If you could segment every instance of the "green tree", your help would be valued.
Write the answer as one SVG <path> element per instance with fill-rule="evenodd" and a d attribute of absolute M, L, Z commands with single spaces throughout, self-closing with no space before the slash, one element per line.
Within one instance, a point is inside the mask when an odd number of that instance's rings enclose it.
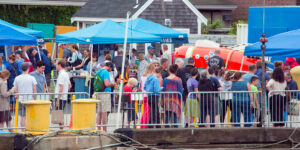
<path fill-rule="evenodd" d="M 242 20 L 238 20 L 238 21 L 232 23 L 231 28 L 228 34 L 231 35 L 236 35 L 237 33 L 237 25 L 240 24 L 248 24 L 248 22 Z"/>

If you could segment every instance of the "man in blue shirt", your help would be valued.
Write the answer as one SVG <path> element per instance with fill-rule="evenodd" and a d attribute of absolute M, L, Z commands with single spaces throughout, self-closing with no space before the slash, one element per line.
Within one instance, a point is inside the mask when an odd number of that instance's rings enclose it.
<path fill-rule="evenodd" d="M 30 75 L 34 77 L 36 79 L 37 83 L 36 90 L 37 88 L 37 93 L 46 93 L 46 84 L 45 86 L 46 81 L 44 76 L 43 73 L 45 69 L 45 63 L 41 61 L 38 61 L 36 64 L 37 68 L 36 71 L 30 73 Z"/>
<path fill-rule="evenodd" d="M 100 69 L 97 73 L 103 81 L 106 88 L 104 90 L 102 94 L 102 92 L 97 94 L 97 99 L 101 100 L 100 106 L 100 110 L 98 116 L 98 124 L 100 124 L 104 125 L 108 123 L 108 117 L 111 110 L 111 94 L 108 93 L 108 94 L 104 92 L 111 92 L 111 87 L 114 87 L 115 83 L 111 83 L 110 80 L 109 72 L 112 71 L 114 64 L 110 62 L 107 62 L 102 69 Z M 103 126 L 103 130 L 106 131 L 107 131 L 107 127 Z M 98 129 L 101 130 L 101 128 L 99 125 Z M 96 90 L 95 92 L 97 92 Z"/>
<path fill-rule="evenodd" d="M 257 77 L 255 74 L 257 70 L 256 65 L 254 64 L 250 64 L 248 68 L 248 72 L 250 72 L 244 75 L 243 76 L 243 80 L 249 82 L 247 83 L 251 84 L 251 80 L 253 76 L 256 76 Z M 257 87 L 260 91 L 261 89 L 261 83 L 260 82 L 261 82 L 260 80 L 258 84 Z"/>

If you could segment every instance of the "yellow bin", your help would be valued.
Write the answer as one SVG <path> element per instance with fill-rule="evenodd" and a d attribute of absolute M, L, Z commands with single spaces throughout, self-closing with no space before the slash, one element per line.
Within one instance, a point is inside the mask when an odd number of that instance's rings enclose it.
<path fill-rule="evenodd" d="M 48 132 L 49 132 L 50 114 L 50 106 L 51 102 L 43 100 L 30 100 L 32 101 L 22 102 L 22 104 L 25 104 L 26 110 L 26 132 L 33 134 L 44 134 Z"/>
<path fill-rule="evenodd" d="M 78 99 L 73 101 L 72 100 L 72 104 L 73 122 L 72 129 L 84 129 L 95 128 L 96 126 L 96 103 L 97 103 L 101 102 L 99 100 L 87 99 Z"/>

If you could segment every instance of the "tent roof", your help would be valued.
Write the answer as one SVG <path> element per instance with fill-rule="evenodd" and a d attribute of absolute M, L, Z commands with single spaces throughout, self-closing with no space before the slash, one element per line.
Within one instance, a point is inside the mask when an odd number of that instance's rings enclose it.
<path fill-rule="evenodd" d="M 268 41 L 266 44 L 265 56 L 278 57 L 293 57 L 300 58 L 300 44 L 299 40 L 300 36 L 300 29 L 296 30 L 295 30 L 275 35 L 269 38 L 268 37 Z M 247 56 L 260 56 L 262 55 L 261 44 L 262 43 L 258 42 L 254 44 L 246 47 L 245 50 L 244 55 Z"/>
<path fill-rule="evenodd" d="M 56 40 L 54 40 L 58 43 L 69 43 L 90 44 L 117 44 L 124 43 L 125 31 L 125 27 L 111 20 L 107 20 L 105 21 L 83 29 L 63 34 L 60 34 L 56 36 Z M 130 43 L 149 43 L 160 42 L 161 38 L 153 35 L 129 30 L 128 33 L 127 42 Z"/>
<path fill-rule="evenodd" d="M 15 25 L 5 21 L 1 19 L 0 20 L 0 24 L 2 24 L 13 28 L 21 32 L 26 33 L 35 37 L 40 38 L 44 38 L 44 35 L 42 31 L 38 31 L 27 28 L 20 26 Z"/>
<path fill-rule="evenodd" d="M 36 38 L 28 34 L 24 33 L 23 33 L 19 31 L 14 28 L 10 27 L 6 25 L 0 24 L 0 45 L 37 45 L 37 41 Z"/>
<path fill-rule="evenodd" d="M 186 39 L 186 42 L 182 42 L 186 44 L 188 35 L 185 33 L 180 32 L 168 27 L 162 25 L 142 18 L 138 18 L 128 22 L 128 27 L 134 30 L 149 34 L 152 34 L 158 36 L 162 38 L 167 38 Z M 124 23 L 120 23 L 124 26 L 126 25 L 126 22 L 122 22 Z"/>

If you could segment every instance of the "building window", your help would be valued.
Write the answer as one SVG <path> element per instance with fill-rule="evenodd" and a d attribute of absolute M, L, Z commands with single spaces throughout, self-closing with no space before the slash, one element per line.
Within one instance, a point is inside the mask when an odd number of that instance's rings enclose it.
<path fill-rule="evenodd" d="M 172 2 L 174 0 L 164 0 L 164 2 Z"/>
<path fill-rule="evenodd" d="M 165 19 L 165 25 L 169 27 L 171 27 L 171 19 Z"/>

